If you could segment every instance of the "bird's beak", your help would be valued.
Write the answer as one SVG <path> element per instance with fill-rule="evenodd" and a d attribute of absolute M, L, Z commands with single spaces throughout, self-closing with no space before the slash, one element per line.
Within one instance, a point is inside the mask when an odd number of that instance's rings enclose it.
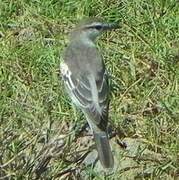
<path fill-rule="evenodd" d="M 104 30 L 111 30 L 120 28 L 120 27 L 119 23 L 106 23 L 108 24 L 104 24 L 103 27 Z"/>

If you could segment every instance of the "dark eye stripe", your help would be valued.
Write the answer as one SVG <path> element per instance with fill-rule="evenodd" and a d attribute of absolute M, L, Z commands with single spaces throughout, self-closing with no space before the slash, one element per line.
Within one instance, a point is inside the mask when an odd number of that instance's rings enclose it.
<path fill-rule="evenodd" d="M 102 25 L 98 24 L 96 25 L 91 25 L 84 27 L 87 29 L 94 29 L 95 27 L 96 30 L 100 30 L 104 27 Z"/>
<path fill-rule="evenodd" d="M 95 29 L 100 30 L 102 29 L 102 26 L 101 25 L 97 25 L 93 27 L 95 27 Z"/>

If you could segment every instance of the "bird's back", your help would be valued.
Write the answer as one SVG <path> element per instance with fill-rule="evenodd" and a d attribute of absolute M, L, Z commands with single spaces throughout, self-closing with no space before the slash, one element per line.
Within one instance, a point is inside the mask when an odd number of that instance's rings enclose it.
<path fill-rule="evenodd" d="M 69 45 L 66 49 L 64 56 L 64 60 L 69 66 L 69 68 L 76 77 L 87 76 L 90 74 L 93 74 L 95 78 L 96 81 L 101 78 L 105 70 L 104 64 L 102 60 L 102 58 L 95 46 L 90 45 L 83 43 L 77 42 L 73 42 L 69 44 Z"/>

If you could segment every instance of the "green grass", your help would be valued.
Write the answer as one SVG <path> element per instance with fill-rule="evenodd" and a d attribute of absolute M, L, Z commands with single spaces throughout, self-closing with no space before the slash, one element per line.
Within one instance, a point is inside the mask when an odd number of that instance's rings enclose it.
<path fill-rule="evenodd" d="M 179 175 L 179 56 L 179 2 L 175 0 L 159 0 L 153 1 L 137 0 L 121 1 L 113 0 L 109 1 L 99 0 L 65 0 L 61 1 L 49 0 L 21 0 L 11 1 L 0 0 L 0 101 L 0 179 L 8 178 L 13 179 L 32 179 L 36 178 L 49 179 L 60 177 L 66 169 L 81 167 L 73 162 L 69 162 L 65 160 L 69 152 L 73 152 L 76 143 L 71 143 L 74 138 L 74 124 L 78 126 L 84 124 L 84 119 L 79 113 L 75 114 L 65 93 L 63 85 L 59 77 L 59 70 L 60 57 L 67 42 L 68 33 L 80 19 L 90 16 L 104 17 L 108 21 L 121 21 L 121 29 L 104 35 L 98 42 L 111 76 L 113 87 L 110 110 L 110 116 L 112 127 L 120 132 L 119 138 L 128 137 L 132 138 L 140 136 L 145 142 L 148 149 L 160 154 L 164 159 L 160 162 L 156 162 L 150 165 L 155 168 L 147 177 L 141 176 L 140 179 L 176 179 Z M 78 179 L 77 175 L 67 172 L 68 178 Z M 118 179 L 121 172 L 117 172 L 111 177 Z M 65 144 L 59 145 L 60 139 L 65 139 Z M 98 175 L 95 179 L 105 179 Z M 138 160 L 139 165 L 143 166 L 142 161 Z M 41 165 L 47 163 L 46 168 Z M 92 174 L 90 169 L 88 173 Z"/>

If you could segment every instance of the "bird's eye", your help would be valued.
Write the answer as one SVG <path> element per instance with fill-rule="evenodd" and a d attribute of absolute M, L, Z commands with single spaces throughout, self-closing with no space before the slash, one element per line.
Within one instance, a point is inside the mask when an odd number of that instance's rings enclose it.
<path fill-rule="evenodd" d="M 97 30 L 101 30 L 102 29 L 102 25 L 96 25 L 95 28 Z"/>

